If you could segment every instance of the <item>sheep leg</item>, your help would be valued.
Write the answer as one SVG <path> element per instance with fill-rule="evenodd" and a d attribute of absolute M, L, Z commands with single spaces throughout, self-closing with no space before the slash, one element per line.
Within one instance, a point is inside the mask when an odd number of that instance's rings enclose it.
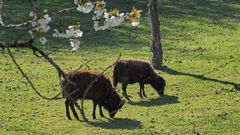
<path fill-rule="evenodd" d="M 127 85 L 126 83 L 122 83 L 123 96 L 128 100 L 130 101 L 129 97 L 126 91 Z"/>
<path fill-rule="evenodd" d="M 100 113 L 101 118 L 102 117 L 104 117 L 104 115 L 102 111 L 102 106 L 98 104 Z"/>
<path fill-rule="evenodd" d="M 93 119 L 96 119 L 96 114 L 95 113 L 97 104 L 94 100 L 93 103 L 93 111 L 92 115 Z"/>
<path fill-rule="evenodd" d="M 114 87 L 117 87 L 118 82 L 115 78 L 114 81 Z"/>
<path fill-rule="evenodd" d="M 89 121 L 88 120 L 85 115 L 83 108 L 81 110 L 81 108 L 76 101 L 75 103 L 74 101 L 74 105 L 80 110 L 80 114 L 81 114 L 85 122 Z"/>
<path fill-rule="evenodd" d="M 127 84 L 126 83 L 122 83 L 122 87 L 123 93 L 124 94 L 127 96 L 126 87 L 127 89 Z"/>
<path fill-rule="evenodd" d="M 142 83 L 142 93 L 144 97 L 148 97 L 147 96 L 145 93 L 144 87 L 144 83 Z"/>
<path fill-rule="evenodd" d="M 74 116 L 78 121 L 79 119 L 79 118 L 76 111 L 74 107 L 74 103 L 72 102 L 70 102 L 70 107 Z"/>
<path fill-rule="evenodd" d="M 65 102 L 66 111 L 66 115 L 70 121 L 71 120 L 72 120 L 70 115 L 69 108 L 69 100 L 67 98 Z"/>
<path fill-rule="evenodd" d="M 145 94 L 145 90 L 143 88 L 143 96 L 146 97 L 148 96 Z"/>
<path fill-rule="evenodd" d="M 139 94 L 142 99 L 143 97 L 143 93 L 144 87 L 143 83 L 140 82 L 139 85 L 140 83 L 140 93 Z"/>

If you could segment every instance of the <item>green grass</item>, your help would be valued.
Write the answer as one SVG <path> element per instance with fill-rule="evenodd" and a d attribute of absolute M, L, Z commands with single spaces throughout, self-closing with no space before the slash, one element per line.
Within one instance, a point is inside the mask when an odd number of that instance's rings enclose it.
<path fill-rule="evenodd" d="M 162 71 L 155 71 L 162 74 L 167 81 L 166 96 L 159 98 L 156 92 L 149 86 L 146 87 L 146 93 L 149 98 L 145 99 L 140 99 L 138 95 L 139 88 L 138 84 L 128 86 L 127 91 L 132 96 L 133 103 L 127 103 L 120 112 L 118 112 L 114 120 L 110 120 L 106 111 L 103 113 L 109 118 L 100 118 L 99 114 L 97 109 L 97 120 L 91 120 L 92 106 L 91 101 L 85 102 L 85 108 L 89 123 L 67 120 L 65 113 L 64 100 L 54 101 L 49 101 L 39 98 L 30 87 L 12 62 L 7 53 L 0 54 L 0 134 L 50 134 L 164 134 L 240 134 L 240 94 L 236 87 L 240 82 L 240 45 L 240 3 L 236 0 L 186 0 L 182 1 L 162 0 L 159 2 L 162 38 L 164 54 L 164 66 Z M 96 32 L 89 30 L 83 40 L 79 51 L 71 54 L 69 45 L 58 52 L 50 56 L 65 70 L 78 68 L 81 63 L 92 60 L 84 69 L 88 69 L 102 71 L 104 68 L 113 63 L 120 52 L 123 58 L 133 58 L 150 60 L 151 56 L 149 44 L 151 39 L 149 21 L 147 15 L 146 2 L 139 2 L 130 0 L 124 1 L 119 0 L 109 3 L 109 7 L 118 7 L 125 10 L 130 10 L 134 4 L 137 8 L 143 8 L 145 12 L 143 16 L 142 23 L 138 28 L 133 28 L 128 24 L 103 32 Z M 33 56 L 31 51 L 26 49 L 14 50 L 14 55 L 24 70 L 32 80 L 41 93 L 46 96 L 50 97 L 58 93 L 60 89 L 56 72 L 44 59 Z M 18 17 L 28 19 L 24 15 L 28 12 L 25 4 L 20 2 L 9 1 L 4 8 L 5 12 L 5 17 L 12 23 L 19 21 Z M 50 2 L 46 1 L 39 1 L 40 5 L 50 10 L 59 9 L 63 6 L 62 2 L 71 8 L 71 3 L 58 0 L 54 0 Z M 62 41 L 53 40 L 45 47 L 41 47 L 46 51 L 51 50 L 62 44 L 68 44 Z M 0 35 L 0 42 L 10 41 L 14 40 L 15 32 L 4 35 Z M 64 13 L 64 16 L 58 16 L 58 22 L 67 20 L 71 13 Z M 106 72 L 107 75 L 111 75 L 111 69 Z M 78 17 L 72 17 L 74 21 Z M 83 20 L 89 16 L 84 16 Z M 120 84 L 117 89 L 121 89 Z M 36 45 L 40 44 L 37 40 Z M 17 12 L 20 14 L 12 14 Z"/>

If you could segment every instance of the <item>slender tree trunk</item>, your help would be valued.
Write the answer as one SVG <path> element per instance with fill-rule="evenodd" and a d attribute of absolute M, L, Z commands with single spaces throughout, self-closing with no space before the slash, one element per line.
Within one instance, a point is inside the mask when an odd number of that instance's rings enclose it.
<path fill-rule="evenodd" d="M 160 25 L 159 21 L 157 5 L 158 5 L 158 0 L 149 0 L 149 9 L 151 24 L 152 41 L 151 42 L 151 50 L 153 54 L 152 60 L 152 64 L 155 69 L 160 69 L 161 65 L 162 67 L 163 59 L 163 54 L 162 45 L 160 39 Z"/>

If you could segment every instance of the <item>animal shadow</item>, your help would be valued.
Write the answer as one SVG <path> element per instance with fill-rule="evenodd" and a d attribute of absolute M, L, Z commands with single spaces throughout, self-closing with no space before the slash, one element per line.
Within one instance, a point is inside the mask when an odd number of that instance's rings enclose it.
<path fill-rule="evenodd" d="M 121 118 L 113 118 L 115 119 L 111 119 L 107 122 L 103 121 L 97 122 L 88 122 L 88 124 L 96 127 L 99 127 L 107 129 L 131 129 L 142 128 L 141 122 L 133 119 L 123 118 L 125 119 Z"/>
<path fill-rule="evenodd" d="M 127 102 L 131 105 L 146 106 L 158 106 L 167 104 L 171 104 L 180 103 L 178 100 L 178 97 L 176 96 L 171 96 L 165 95 L 159 98 L 151 99 L 147 99 L 143 101 L 140 101 L 134 102 L 133 101 Z"/>

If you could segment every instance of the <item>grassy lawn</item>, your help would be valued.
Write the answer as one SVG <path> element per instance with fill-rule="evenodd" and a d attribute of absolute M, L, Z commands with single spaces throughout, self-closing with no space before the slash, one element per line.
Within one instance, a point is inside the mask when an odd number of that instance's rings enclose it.
<path fill-rule="evenodd" d="M 109 119 L 107 111 L 103 111 L 107 118 L 101 118 L 97 110 L 97 120 L 92 120 L 92 101 L 85 102 L 85 110 L 90 123 L 80 122 L 75 120 L 69 121 L 65 115 L 65 111 L 64 100 L 52 101 L 48 101 L 37 96 L 12 62 L 7 53 L 0 54 L 0 134 L 17 134 L 50 134 L 166 134 L 240 134 L 240 95 L 239 91 L 240 77 L 240 4 L 239 0 L 182 0 L 160 0 L 159 4 L 161 24 L 162 39 L 164 54 L 164 65 L 163 69 L 158 71 L 167 80 L 166 93 L 166 97 L 159 97 L 153 88 L 147 86 L 145 90 L 149 98 L 141 99 L 138 94 L 139 90 L 138 84 L 128 86 L 127 90 L 133 102 L 126 103 L 121 111 L 117 113 L 114 120 Z M 113 2 L 109 1 L 109 7 L 117 7 L 125 10 L 129 10 L 134 6 L 144 9 L 145 13 L 142 19 L 142 23 L 139 27 L 134 28 L 127 24 L 102 32 L 95 32 L 91 29 L 87 31 L 80 48 L 77 52 L 71 54 L 70 47 L 66 41 L 51 40 L 48 45 L 40 47 L 46 51 L 54 50 L 59 45 L 65 44 L 67 46 L 50 56 L 58 63 L 63 70 L 77 69 L 81 63 L 91 60 L 92 61 L 82 68 L 87 69 L 101 71 L 109 65 L 113 63 L 120 53 L 122 54 L 122 59 L 132 58 L 150 60 L 151 54 L 149 45 L 151 39 L 149 22 L 146 9 L 147 2 L 143 1 L 130 0 L 124 1 L 118 0 Z M 50 97 L 58 93 L 60 89 L 58 82 L 57 73 L 46 61 L 41 58 L 36 58 L 30 50 L 24 49 L 19 50 L 14 50 L 14 55 L 26 73 L 32 80 L 39 91 L 46 96 Z M 4 17 L 11 23 L 18 22 L 20 16 L 23 20 L 27 20 L 28 9 L 22 0 L 17 1 L 8 1 L 3 9 L 5 10 Z M 61 0 L 43 1 L 39 0 L 39 6 L 46 8 L 50 11 L 73 6 L 68 0 Z M 91 17 L 74 12 L 78 17 L 71 17 L 73 13 L 65 13 L 61 16 L 54 17 L 60 22 L 65 21 L 71 22 L 73 20 L 91 18 Z M 12 41 L 19 31 L 9 29 L 12 33 L 0 34 L 0 42 Z M 112 74 L 112 68 L 106 72 L 107 76 Z M 41 45 L 37 40 L 36 45 Z M 82 25 L 87 29 L 90 27 Z M 117 90 L 121 89 L 119 84 Z"/>

